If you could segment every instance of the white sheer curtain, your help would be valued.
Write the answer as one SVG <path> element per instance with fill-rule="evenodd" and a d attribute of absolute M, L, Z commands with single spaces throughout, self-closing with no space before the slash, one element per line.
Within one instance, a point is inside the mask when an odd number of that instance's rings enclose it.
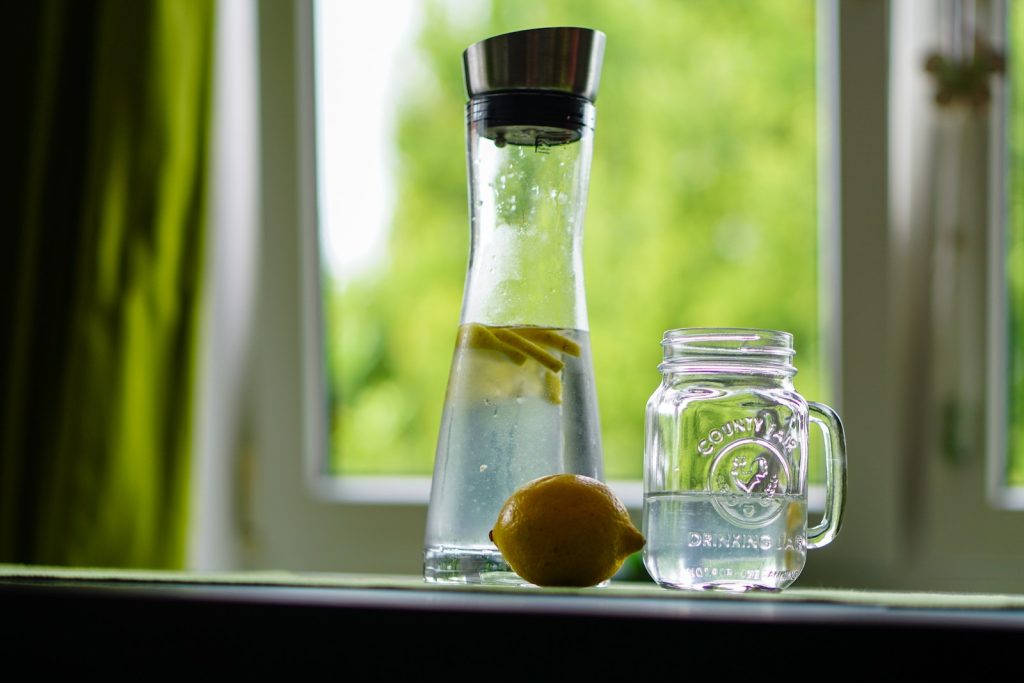
<path fill-rule="evenodd" d="M 991 175 L 993 93 L 1002 87 L 1005 5 L 998 0 L 929 0 L 893 4 L 891 160 L 894 255 L 894 280 L 903 290 L 895 314 L 902 383 L 902 465 L 906 529 L 912 539 L 931 492 L 929 470 L 975 468 L 985 461 L 987 368 L 989 343 L 989 276 L 990 242 L 994 237 L 991 196 L 1001 178 Z"/>

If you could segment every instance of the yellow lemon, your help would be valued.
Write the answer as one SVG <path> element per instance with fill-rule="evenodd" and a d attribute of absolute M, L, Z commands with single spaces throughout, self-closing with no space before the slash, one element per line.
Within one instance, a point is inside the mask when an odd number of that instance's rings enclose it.
<path fill-rule="evenodd" d="M 595 479 L 576 474 L 556 474 L 531 481 L 513 493 L 503 506 L 491 534 L 491 538 L 513 570 L 526 580 L 540 586 L 592 586 L 610 578 L 629 555 L 641 549 L 646 540 L 632 524 L 625 507 L 605 484 Z"/>

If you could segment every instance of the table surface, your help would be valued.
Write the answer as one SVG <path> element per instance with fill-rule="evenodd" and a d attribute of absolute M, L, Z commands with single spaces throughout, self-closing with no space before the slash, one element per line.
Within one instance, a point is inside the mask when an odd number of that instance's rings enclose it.
<path fill-rule="evenodd" d="M 803 651 L 861 643 L 896 649 L 907 656 L 972 660 L 983 645 L 988 656 L 1017 653 L 1012 647 L 992 650 L 998 639 L 1024 643 L 1024 596 L 980 594 L 915 593 L 814 589 L 740 595 L 670 591 L 648 584 L 614 583 L 602 588 L 568 589 L 426 585 L 417 577 L 265 572 L 222 574 L 67 569 L 0 565 L 0 603 L 7 618 L 0 620 L 0 643 L 16 643 L 20 652 L 51 651 L 55 639 L 80 658 L 100 655 L 116 642 L 147 660 L 169 657 L 181 663 L 194 656 L 205 661 L 227 651 L 247 653 L 246 661 L 252 666 L 297 648 L 333 661 L 339 648 L 360 654 L 374 651 L 402 634 L 402 657 L 347 659 L 373 665 L 372 673 L 411 671 L 424 659 L 442 661 L 446 646 L 456 645 L 462 665 L 479 656 L 481 666 L 492 662 L 487 654 L 514 634 L 515 649 L 523 661 L 552 649 L 600 652 L 598 671 L 635 671 L 637 653 L 696 645 L 711 663 L 787 637 Z M 573 659 L 572 673 L 581 673 L 579 661 Z"/>

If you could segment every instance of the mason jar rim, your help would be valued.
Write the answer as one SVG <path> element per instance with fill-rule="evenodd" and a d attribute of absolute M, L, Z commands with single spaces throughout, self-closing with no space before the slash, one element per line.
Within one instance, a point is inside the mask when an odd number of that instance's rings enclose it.
<path fill-rule="evenodd" d="M 795 352 L 793 345 L 793 335 L 789 332 L 768 329 L 729 327 L 699 327 L 697 328 L 679 328 L 667 330 L 664 334 L 662 345 L 684 344 L 695 349 L 705 349 L 737 354 L 758 353 L 792 356 Z"/>
<path fill-rule="evenodd" d="M 679 328 L 666 331 L 661 342 L 664 352 L 664 362 L 660 367 L 664 369 L 714 372 L 724 370 L 749 368 L 753 373 L 762 368 L 785 374 L 794 374 L 796 370 L 791 361 L 795 353 L 792 334 L 784 331 L 753 328 Z"/>

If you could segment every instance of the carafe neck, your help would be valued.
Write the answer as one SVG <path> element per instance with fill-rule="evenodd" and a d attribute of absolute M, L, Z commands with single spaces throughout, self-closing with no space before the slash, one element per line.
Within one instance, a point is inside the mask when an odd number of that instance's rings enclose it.
<path fill-rule="evenodd" d="M 572 95 L 524 92 L 495 94 L 471 100 L 467 106 L 469 190 L 472 240 L 461 321 L 497 325 L 530 325 L 587 330 L 587 319 L 582 266 L 582 235 L 592 150 L 594 110 L 592 103 Z"/>

